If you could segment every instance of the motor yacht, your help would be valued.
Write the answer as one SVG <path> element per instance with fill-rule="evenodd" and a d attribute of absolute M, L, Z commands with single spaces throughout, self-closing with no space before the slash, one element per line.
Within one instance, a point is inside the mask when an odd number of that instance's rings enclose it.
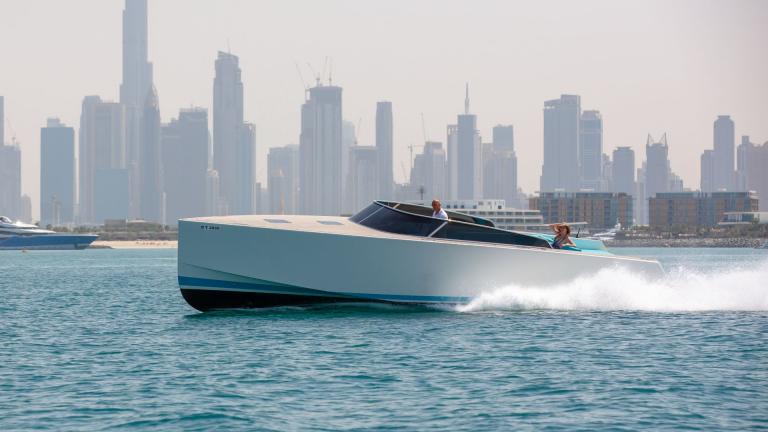
<path fill-rule="evenodd" d="M 622 267 L 649 277 L 659 277 L 664 273 L 658 261 L 612 255 L 598 239 L 573 239 L 576 246 L 568 250 L 552 249 L 552 235 L 500 230 L 489 220 L 449 211 L 449 220 L 432 218 L 432 208 L 408 203 L 376 201 L 351 217 L 259 215 L 190 218 L 179 220 L 178 281 L 182 295 L 191 306 L 199 310 L 281 306 L 333 302 L 383 302 L 437 304 L 465 304 L 484 292 L 513 284 L 520 286 L 550 286 L 595 273 L 605 268 Z"/>
<path fill-rule="evenodd" d="M 0 250 L 51 250 L 84 249 L 88 247 L 98 236 L 93 234 L 59 233 L 50 230 L 42 229 L 35 225 L 27 224 L 18 221 L 14 222 L 7 217 L 0 215 Z"/>

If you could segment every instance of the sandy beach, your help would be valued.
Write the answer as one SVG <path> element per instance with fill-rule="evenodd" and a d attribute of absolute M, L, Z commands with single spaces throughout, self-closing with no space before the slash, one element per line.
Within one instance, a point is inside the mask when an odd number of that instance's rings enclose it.
<path fill-rule="evenodd" d="M 103 241 L 97 240 L 91 244 L 90 248 L 131 249 L 173 249 L 177 248 L 178 242 L 175 240 L 125 240 L 121 241 L 115 240 Z"/>

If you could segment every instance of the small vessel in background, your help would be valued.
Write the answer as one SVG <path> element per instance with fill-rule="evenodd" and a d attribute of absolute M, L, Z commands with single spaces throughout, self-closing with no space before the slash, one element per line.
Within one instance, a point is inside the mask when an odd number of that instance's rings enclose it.
<path fill-rule="evenodd" d="M 615 227 L 608 230 L 591 235 L 590 238 L 601 240 L 614 240 L 616 235 L 621 229 L 621 224 L 617 223 Z"/>
<path fill-rule="evenodd" d="M 42 229 L 36 225 L 26 224 L 18 221 L 13 223 L 9 218 L 0 215 L 0 250 L 60 250 L 83 249 L 87 248 L 98 236 L 94 234 L 62 233 L 58 233 L 50 230 Z"/>
<path fill-rule="evenodd" d="M 509 285 L 546 287 L 570 281 L 577 277 L 593 275 L 603 269 L 621 267 L 650 278 L 663 276 L 663 270 L 657 261 L 612 255 L 600 241 L 592 239 L 573 239 L 577 247 L 570 250 L 552 250 L 552 235 L 502 230 L 486 219 L 448 211 L 449 220 L 433 218 L 431 208 L 413 204 L 377 201 L 351 217 L 280 215 L 250 215 L 183 219 L 179 221 L 178 280 L 182 295 L 191 306 L 199 310 L 276 306 L 317 303 L 366 301 L 429 304 L 464 304 L 485 292 Z"/>

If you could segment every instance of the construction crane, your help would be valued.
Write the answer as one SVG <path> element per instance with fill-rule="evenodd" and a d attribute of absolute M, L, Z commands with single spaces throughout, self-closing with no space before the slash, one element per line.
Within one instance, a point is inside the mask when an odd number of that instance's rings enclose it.
<path fill-rule="evenodd" d="M 424 116 L 423 111 L 421 114 L 421 122 L 423 138 L 423 141 L 426 145 L 427 139 L 426 130 Z"/>

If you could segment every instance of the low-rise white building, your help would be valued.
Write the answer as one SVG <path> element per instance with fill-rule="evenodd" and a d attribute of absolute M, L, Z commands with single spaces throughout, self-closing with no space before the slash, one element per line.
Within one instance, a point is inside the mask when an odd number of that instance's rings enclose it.
<path fill-rule="evenodd" d="M 451 200 L 441 201 L 442 207 L 447 211 L 454 211 L 491 220 L 499 228 L 509 230 L 539 231 L 549 229 L 544 225 L 541 213 L 537 210 L 532 210 L 507 208 L 504 199 L 482 199 L 480 200 Z M 414 203 L 427 206 L 431 206 L 431 201 L 415 201 Z"/>

